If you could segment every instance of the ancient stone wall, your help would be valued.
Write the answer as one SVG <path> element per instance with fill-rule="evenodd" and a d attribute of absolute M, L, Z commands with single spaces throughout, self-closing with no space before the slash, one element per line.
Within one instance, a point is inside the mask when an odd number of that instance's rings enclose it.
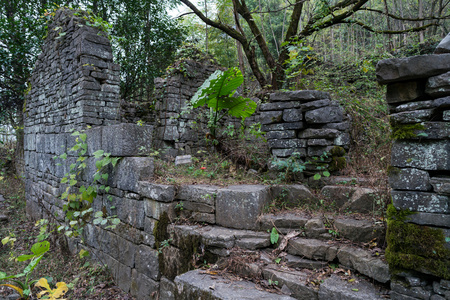
<path fill-rule="evenodd" d="M 381 60 L 377 66 L 377 78 L 380 83 L 387 84 L 386 99 L 390 108 L 390 119 L 394 141 L 392 147 L 391 164 L 389 175 L 393 207 L 389 209 L 387 257 L 391 268 L 396 272 L 398 280 L 392 282 L 392 299 L 446 299 L 450 297 L 449 283 L 450 275 L 450 63 L 450 51 L 443 48 L 439 50 L 442 54 L 418 56 L 399 59 Z"/>

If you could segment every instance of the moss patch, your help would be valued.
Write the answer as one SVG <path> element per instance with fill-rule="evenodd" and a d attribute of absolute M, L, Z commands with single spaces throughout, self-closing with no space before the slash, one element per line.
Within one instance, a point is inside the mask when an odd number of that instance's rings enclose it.
<path fill-rule="evenodd" d="M 387 240 L 388 246 L 386 250 L 386 258 L 393 273 L 406 269 L 414 270 L 446 279 L 450 279 L 450 250 L 445 247 L 445 236 L 442 230 L 405 222 L 406 218 L 413 213 L 407 210 L 399 211 L 392 205 L 389 205 L 388 209 L 387 234 Z"/>
<path fill-rule="evenodd" d="M 395 140 L 401 139 L 405 139 L 416 138 L 417 136 L 417 131 L 426 129 L 424 125 L 420 123 L 415 123 L 417 124 L 391 124 L 392 131 L 391 138 Z"/>

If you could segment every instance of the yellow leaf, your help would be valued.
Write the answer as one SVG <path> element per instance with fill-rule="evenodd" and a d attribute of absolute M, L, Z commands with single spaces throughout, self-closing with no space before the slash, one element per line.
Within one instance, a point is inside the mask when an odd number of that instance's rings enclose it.
<path fill-rule="evenodd" d="M 23 296 L 23 290 L 20 288 L 16 286 L 9 284 L 0 284 L 0 286 L 6 286 L 11 288 L 15 290 L 19 293 L 22 298 Z"/>
<path fill-rule="evenodd" d="M 65 294 L 68 290 L 67 284 L 64 282 L 58 282 L 56 285 L 57 288 L 56 289 L 52 291 L 52 297 L 56 299 L 57 299 Z"/>
<path fill-rule="evenodd" d="M 35 286 L 40 287 L 42 287 L 50 291 L 51 291 L 51 289 L 46 278 L 41 278 L 35 285 Z"/>

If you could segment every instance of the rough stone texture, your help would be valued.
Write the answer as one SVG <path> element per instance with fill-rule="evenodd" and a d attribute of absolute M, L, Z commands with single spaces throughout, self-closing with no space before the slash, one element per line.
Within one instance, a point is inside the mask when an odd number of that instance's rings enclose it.
<path fill-rule="evenodd" d="M 435 54 L 450 53 L 450 32 L 438 45 L 435 50 L 434 53 Z"/>
<path fill-rule="evenodd" d="M 204 273 L 200 270 L 194 270 L 178 276 L 175 278 L 175 282 L 177 289 L 177 295 L 176 299 L 184 300 L 199 299 L 223 300 L 242 299 L 263 299 L 270 300 L 274 299 L 287 300 L 296 299 L 291 297 L 267 292 L 256 289 L 254 284 L 247 281 L 231 282 L 223 280 L 221 277 L 213 277 Z"/>
<path fill-rule="evenodd" d="M 333 223 L 341 237 L 357 242 L 363 242 L 367 243 L 376 238 L 378 244 L 380 245 L 384 243 L 385 229 L 382 223 L 374 226 L 373 222 L 366 220 L 342 219 L 336 219 Z"/>
<path fill-rule="evenodd" d="M 294 214 L 288 213 L 284 213 L 279 215 L 265 214 L 261 216 L 260 221 L 260 230 L 271 230 L 275 226 L 281 233 L 285 234 L 291 231 L 297 230 L 297 231 L 304 227 L 306 223 L 309 219 L 305 216 L 301 216 Z"/>
<path fill-rule="evenodd" d="M 412 141 L 396 140 L 392 147 L 391 165 L 395 167 L 401 167 L 399 168 L 410 167 L 425 170 L 450 170 L 450 143 L 444 141 L 428 142 Z"/>
<path fill-rule="evenodd" d="M 450 119 L 446 113 L 450 106 L 450 53 L 448 49 L 449 35 L 441 43 L 436 52 L 445 54 L 420 56 L 380 61 L 377 67 L 377 77 L 380 83 L 389 83 L 387 98 L 390 103 L 391 123 L 397 126 L 397 131 L 401 133 L 402 129 L 409 130 L 404 124 L 420 124 L 424 128 L 414 130 L 404 139 L 394 141 L 391 154 L 391 166 L 389 170 L 389 183 L 393 189 L 391 193 L 393 205 L 401 214 L 405 211 L 412 212 L 405 217 L 403 222 L 429 226 L 435 229 L 440 229 L 447 238 L 450 225 L 450 179 L 450 145 L 449 141 L 450 133 Z M 396 281 L 391 284 L 391 298 L 401 300 L 434 299 L 441 299 L 443 295 L 437 287 L 439 279 L 429 275 L 443 276 L 437 269 L 429 270 L 415 268 L 419 271 L 404 270 L 397 275 Z M 396 236 L 396 241 L 403 244 L 403 235 L 408 235 L 407 231 L 402 231 L 388 222 L 387 232 Z M 397 253 L 403 248 L 400 244 L 396 251 L 392 249 L 387 259 L 397 257 L 406 253 Z M 425 253 L 420 254 L 426 261 L 435 259 L 434 250 L 430 249 L 429 255 Z M 400 260 L 395 267 L 399 268 L 404 262 Z M 450 243 L 446 243 L 445 247 L 450 247 Z M 404 264 L 402 268 L 410 268 Z"/>
<path fill-rule="evenodd" d="M 320 91 L 306 90 L 300 90 L 302 91 L 280 92 L 276 92 L 271 94 L 270 96 L 270 100 L 273 101 L 285 101 L 296 100 L 302 102 L 308 102 L 316 100 L 325 99 L 329 99 L 330 97 L 329 93 Z"/>
<path fill-rule="evenodd" d="M 432 187 L 430 183 L 430 177 L 428 172 L 421 170 L 413 168 L 403 168 L 401 169 L 392 169 L 389 175 L 389 184 L 393 189 L 402 190 L 430 191 Z"/>
<path fill-rule="evenodd" d="M 339 106 L 326 106 L 328 107 L 324 107 L 309 111 L 308 110 L 305 114 L 305 118 L 306 122 L 312 124 L 323 123 L 327 123 L 342 122 L 343 120 L 343 111 L 341 107 Z"/>
<path fill-rule="evenodd" d="M 239 186 L 230 186 L 218 191 L 216 201 L 216 223 L 223 226 L 227 227 L 243 229 L 253 229 L 258 228 L 257 219 L 265 205 L 267 205 L 270 200 L 267 187 L 259 185 L 243 185 Z"/>
<path fill-rule="evenodd" d="M 338 248 L 326 242 L 314 239 L 308 239 L 298 238 L 300 239 L 290 240 L 288 245 L 287 252 L 292 255 L 303 256 L 310 259 L 332 261 L 337 257 Z"/>
<path fill-rule="evenodd" d="M 263 275 L 266 280 L 277 281 L 278 285 L 276 286 L 283 288 L 285 285 L 291 291 L 291 295 L 296 299 L 305 300 L 318 300 L 317 291 L 313 288 L 307 285 L 307 280 L 308 274 L 303 272 L 295 271 L 291 271 L 281 272 L 277 270 L 269 268 L 263 269 Z"/>
<path fill-rule="evenodd" d="M 153 162 L 153 158 L 147 157 L 126 157 L 119 161 L 117 166 L 114 170 L 112 175 L 110 178 L 110 186 L 118 188 L 125 191 L 131 191 L 137 193 L 138 191 L 138 181 L 147 180 L 153 176 L 154 166 Z"/>
<path fill-rule="evenodd" d="M 437 76 L 431 77 L 428 79 L 425 92 L 430 96 L 433 97 L 437 97 L 444 96 L 450 94 L 450 72 L 448 72 Z"/>
<path fill-rule="evenodd" d="M 377 81 L 382 84 L 404 81 L 415 79 L 425 78 L 441 74 L 447 72 L 450 68 L 450 54 L 441 54 L 439 55 L 428 55 L 389 59 L 379 61 L 376 67 Z"/>
<path fill-rule="evenodd" d="M 368 213 L 373 212 L 377 197 L 376 191 L 368 188 L 356 188 L 349 201 L 345 203 L 342 207 L 342 209 L 346 209 L 353 212 Z"/>
<path fill-rule="evenodd" d="M 349 200 L 352 196 L 355 191 L 355 187 L 343 186 L 324 186 L 321 190 L 321 194 L 326 197 L 328 198 L 335 203 L 338 208 L 340 208 L 344 206 Z"/>
<path fill-rule="evenodd" d="M 425 83 L 422 81 L 409 81 L 407 82 L 402 82 L 389 84 L 387 85 L 386 100 L 389 104 L 402 102 L 411 101 L 415 100 L 423 96 L 425 91 Z"/>
<path fill-rule="evenodd" d="M 385 283 L 389 281 L 390 277 L 389 268 L 387 264 L 381 260 L 375 257 L 372 257 L 371 253 L 365 250 L 349 247 L 343 247 L 338 250 L 337 256 L 340 263 L 347 267 L 352 268 L 363 274 L 380 282 Z"/>
<path fill-rule="evenodd" d="M 303 185 L 275 185 L 271 187 L 271 197 L 280 201 L 287 205 L 298 206 L 304 203 L 307 203 L 314 200 L 316 198 L 311 192 L 308 188 Z"/>
<path fill-rule="evenodd" d="M 358 280 L 350 283 L 347 281 L 342 279 L 335 275 L 333 275 L 324 281 L 320 286 L 318 294 L 320 300 L 324 299 L 335 300 L 362 300 L 383 299 L 385 298 L 371 285 L 367 282 Z"/>

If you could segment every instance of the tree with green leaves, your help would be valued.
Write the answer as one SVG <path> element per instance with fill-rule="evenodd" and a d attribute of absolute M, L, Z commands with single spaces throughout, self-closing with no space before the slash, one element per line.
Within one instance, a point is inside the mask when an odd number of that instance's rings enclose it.
<path fill-rule="evenodd" d="M 199 7 L 189 0 L 179 0 L 185 5 L 206 24 L 219 30 L 238 41 L 241 45 L 253 74 L 262 87 L 277 89 L 281 88 L 285 79 L 285 63 L 289 56 L 288 43 L 301 43 L 306 39 L 316 35 L 324 30 L 340 24 L 348 24 L 357 26 L 369 32 L 391 34 L 398 34 L 410 32 L 419 32 L 431 27 L 439 26 L 438 21 L 448 19 L 449 16 L 435 14 L 427 17 L 402 17 L 394 14 L 383 8 L 379 9 L 377 3 L 371 8 L 372 3 L 367 0 L 316 0 L 284 1 L 265 1 L 264 5 L 258 0 L 230 0 L 233 12 L 240 17 L 234 19 L 234 22 L 228 22 L 218 14 L 215 18 L 206 16 Z M 404 29 L 393 29 L 381 22 L 374 23 L 368 22 L 363 16 L 368 13 L 384 16 L 390 19 L 402 20 L 408 22 Z M 282 16 L 284 21 L 276 20 L 271 19 L 272 15 Z M 268 79 L 264 73 L 264 67 L 272 75 Z M 258 53 L 262 56 L 264 61 L 258 60 Z"/>

